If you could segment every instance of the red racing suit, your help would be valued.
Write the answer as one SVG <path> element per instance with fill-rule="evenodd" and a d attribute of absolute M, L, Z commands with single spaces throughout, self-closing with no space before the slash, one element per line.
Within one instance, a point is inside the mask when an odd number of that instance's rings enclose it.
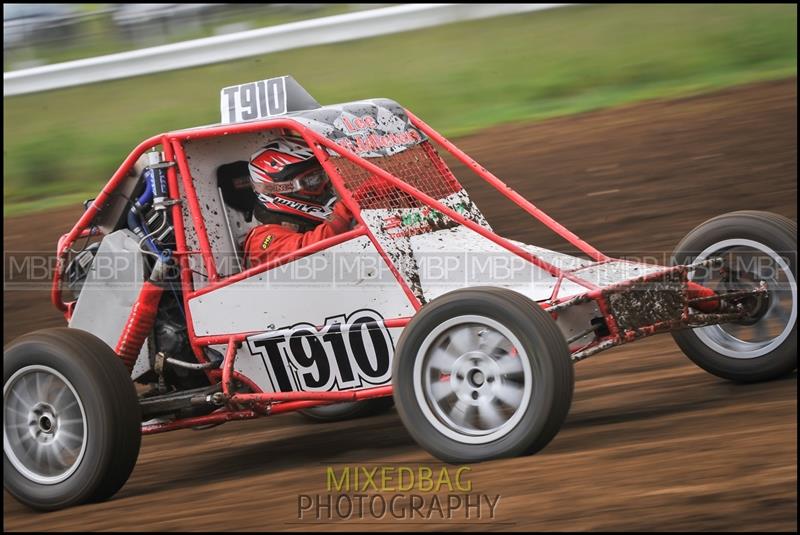
<path fill-rule="evenodd" d="M 330 219 L 321 223 L 312 230 L 305 232 L 297 232 L 278 224 L 266 224 L 255 227 L 249 232 L 245 240 L 244 248 L 247 265 L 249 267 L 268 262 L 312 244 L 344 232 L 348 230 L 353 216 L 342 202 L 338 202 L 335 206 Z"/>

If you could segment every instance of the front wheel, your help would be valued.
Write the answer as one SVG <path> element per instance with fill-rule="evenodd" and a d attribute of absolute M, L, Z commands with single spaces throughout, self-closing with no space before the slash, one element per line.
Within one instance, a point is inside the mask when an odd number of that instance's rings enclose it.
<path fill-rule="evenodd" d="M 57 328 L 37 331 L 21 337 L 5 348 L 3 360 L 4 392 L 4 487 L 19 500 L 36 509 L 53 510 L 110 497 L 125 483 L 135 465 L 141 441 L 141 417 L 136 392 L 126 368 L 111 348 L 92 334 L 78 329 Z"/>
<path fill-rule="evenodd" d="M 680 349 L 698 366 L 719 377 L 740 382 L 751 382 L 769 380 L 786 375 L 797 367 L 797 243 L 797 226 L 795 222 L 776 214 L 754 211 L 739 211 L 715 217 L 703 223 L 689 233 L 676 248 L 673 254 L 673 263 L 687 264 L 717 257 L 723 260 L 721 267 L 697 271 L 689 276 L 693 281 L 713 289 L 719 293 L 757 288 L 761 281 L 766 283 L 768 294 L 766 299 L 752 303 L 753 313 L 747 320 L 674 332 L 673 336 Z"/>
<path fill-rule="evenodd" d="M 553 319 L 534 302 L 518 293 L 504 288 L 467 288 L 446 294 L 423 307 L 405 329 L 398 343 L 393 366 L 394 397 L 398 412 L 408 431 L 419 445 L 438 458 L 448 462 L 476 462 L 496 458 L 535 453 L 545 447 L 556 435 L 568 413 L 574 388 L 573 368 L 567 344 Z"/>

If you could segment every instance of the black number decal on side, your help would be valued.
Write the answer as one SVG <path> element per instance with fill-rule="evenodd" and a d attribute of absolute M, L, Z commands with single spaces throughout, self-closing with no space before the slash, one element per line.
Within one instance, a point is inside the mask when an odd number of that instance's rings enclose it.
<path fill-rule="evenodd" d="M 327 390 L 331 385 L 332 381 L 330 364 L 326 352 L 317 336 L 316 330 L 313 326 L 309 329 L 303 329 L 295 330 L 289 339 L 290 357 L 299 373 L 300 390 L 316 390 L 320 389 Z"/>
<path fill-rule="evenodd" d="M 390 367 L 389 349 L 382 324 L 375 321 L 375 319 L 368 316 L 363 316 L 350 323 L 348 336 L 352 353 L 357 363 L 359 370 L 365 375 L 367 380 L 371 382 L 380 381 L 388 374 Z M 370 358 L 370 354 L 374 356 L 374 365 Z M 368 351 L 367 339 L 372 350 Z"/>
<path fill-rule="evenodd" d="M 294 390 L 291 379 L 287 372 L 287 368 L 284 362 L 278 345 L 283 342 L 283 337 L 279 338 L 255 339 L 248 339 L 247 342 L 251 353 L 261 355 L 269 375 L 269 378 L 274 390 L 284 392 Z"/>
<path fill-rule="evenodd" d="M 282 392 L 311 390 L 320 391 L 343 390 L 387 383 L 391 377 L 391 360 L 394 350 L 392 337 L 378 312 L 367 309 L 354 311 L 348 316 L 342 315 L 326 319 L 324 327 L 318 331 L 312 324 L 302 323 L 281 330 L 283 334 L 255 335 L 246 340 L 251 353 L 261 355 L 273 389 Z"/>
<path fill-rule="evenodd" d="M 330 325 L 325 334 L 323 334 L 322 339 L 331 345 L 336 363 L 336 368 L 338 369 L 342 387 L 355 386 L 357 383 L 349 357 L 349 354 L 342 335 L 340 323 L 335 323 Z"/>

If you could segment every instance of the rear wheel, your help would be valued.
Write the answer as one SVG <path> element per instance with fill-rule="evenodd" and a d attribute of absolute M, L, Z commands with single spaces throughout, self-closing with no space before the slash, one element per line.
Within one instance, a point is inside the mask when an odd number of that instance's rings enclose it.
<path fill-rule="evenodd" d="M 690 232 L 680 243 L 673 254 L 673 263 L 687 264 L 715 257 L 723 259 L 722 267 L 697 271 L 689 275 L 691 279 L 720 293 L 757 287 L 763 280 L 766 284 L 769 296 L 761 302 L 753 303 L 754 316 L 743 321 L 673 332 L 673 337 L 684 353 L 700 367 L 717 376 L 735 381 L 750 382 L 767 380 L 782 377 L 797 367 L 797 270 L 797 224 L 782 216 L 766 212 L 741 211 L 722 215 L 705 222 Z"/>
<path fill-rule="evenodd" d="M 113 350 L 97 337 L 78 329 L 58 328 L 36 331 L 13 342 L 4 350 L 4 487 L 16 498 L 33 508 L 51 510 L 110 497 L 125 483 L 135 465 L 141 441 L 140 414 L 136 393 L 127 370 Z"/>
<path fill-rule="evenodd" d="M 409 432 L 422 447 L 440 459 L 450 462 L 476 462 L 488 459 L 534 453 L 544 448 L 557 433 L 569 411 L 574 385 L 573 369 L 566 342 L 553 319 L 534 302 L 516 292 L 501 288 L 469 288 L 452 292 L 433 301 L 421 309 L 405 329 L 398 343 L 393 366 L 394 397 L 399 414 Z"/>
<path fill-rule="evenodd" d="M 311 421 L 323 423 L 328 422 L 344 421 L 359 418 L 373 416 L 388 412 L 394 404 L 392 397 L 385 397 L 353 402 L 338 403 L 329 405 L 324 405 L 298 411 L 304 416 Z"/>

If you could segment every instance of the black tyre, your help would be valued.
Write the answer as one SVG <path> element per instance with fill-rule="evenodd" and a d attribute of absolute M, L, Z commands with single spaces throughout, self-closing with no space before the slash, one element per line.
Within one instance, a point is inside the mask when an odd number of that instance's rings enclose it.
<path fill-rule="evenodd" d="M 714 289 L 719 292 L 756 287 L 762 279 L 768 285 L 769 299 L 757 304 L 753 318 L 743 321 L 674 332 L 673 337 L 680 348 L 692 361 L 705 370 L 719 377 L 740 382 L 753 382 L 774 379 L 785 375 L 797 368 L 797 226 L 795 222 L 776 214 L 754 211 L 738 211 L 712 218 L 695 228 L 679 243 L 673 254 L 673 263 L 686 264 L 720 256 L 724 262 L 721 268 L 698 271 L 691 277 L 694 281 Z"/>
<path fill-rule="evenodd" d="M 33 332 L 14 341 L 4 349 L 4 487 L 19 500 L 35 509 L 54 510 L 82 503 L 107 499 L 120 489 L 128 478 L 136 462 L 141 442 L 141 417 L 136 392 L 127 370 L 113 350 L 94 335 L 78 329 L 54 328 Z"/>
<path fill-rule="evenodd" d="M 385 397 L 353 402 L 338 403 L 329 405 L 323 405 L 299 411 L 303 416 L 312 421 L 321 423 L 343 421 L 359 418 L 373 416 L 388 412 L 394 404 L 392 397 Z"/>
<path fill-rule="evenodd" d="M 446 294 L 423 307 L 405 329 L 398 343 L 393 364 L 394 397 L 398 412 L 408 431 L 421 447 L 440 459 L 449 462 L 477 462 L 489 459 L 535 453 L 545 447 L 556 435 L 569 411 L 574 387 L 574 375 L 568 347 L 554 320 L 535 303 L 517 292 L 501 288 L 476 287 L 459 290 Z"/>

